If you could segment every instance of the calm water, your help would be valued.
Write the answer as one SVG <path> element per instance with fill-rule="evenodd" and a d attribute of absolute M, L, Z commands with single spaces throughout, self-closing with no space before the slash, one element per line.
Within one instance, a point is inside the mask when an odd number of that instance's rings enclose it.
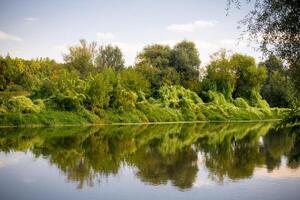
<path fill-rule="evenodd" d="M 300 199 L 300 135 L 288 129 L 275 129 L 272 123 L 208 123 L 201 124 L 156 125 L 140 126 L 107 126 L 84 128 L 42 128 L 0 129 L 0 200 L 7 200 L 21 199 L 26 200 L 82 199 L 86 200 L 103 199 L 147 199 L 156 200 L 165 199 L 169 200 L 178 199 L 249 199 L 253 200 L 266 199 Z"/>

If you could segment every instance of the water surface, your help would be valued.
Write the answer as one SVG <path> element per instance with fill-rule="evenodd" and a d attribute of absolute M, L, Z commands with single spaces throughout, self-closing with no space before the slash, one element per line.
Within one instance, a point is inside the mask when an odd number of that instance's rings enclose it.
<path fill-rule="evenodd" d="M 300 199 L 300 134 L 288 129 L 277 129 L 273 123 L 205 123 L 203 124 L 180 124 L 160 125 L 84 127 L 0 129 L 0 199 L 9 200 L 20 199 L 24 200 L 83 199 L 144 199 L 235 199 Z"/>

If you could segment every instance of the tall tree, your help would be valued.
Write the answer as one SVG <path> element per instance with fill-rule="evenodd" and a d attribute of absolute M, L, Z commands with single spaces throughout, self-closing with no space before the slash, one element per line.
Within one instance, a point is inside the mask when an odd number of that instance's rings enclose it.
<path fill-rule="evenodd" d="M 199 53 L 194 43 L 190 41 L 184 40 L 184 41 L 177 43 L 174 47 L 172 51 L 171 64 L 171 66 L 175 68 L 177 72 L 181 73 L 181 82 L 184 87 L 196 91 L 198 90 L 199 82 L 198 78 L 199 74 L 199 67 L 201 62 L 199 57 Z"/>
<path fill-rule="evenodd" d="M 299 87 L 300 79 L 300 50 L 299 46 L 300 42 L 300 0 L 244 0 L 248 3 L 252 2 L 254 6 L 250 12 L 239 22 L 244 28 L 244 33 L 249 34 L 250 41 L 254 41 L 258 43 L 261 50 L 266 54 L 274 54 L 287 61 L 290 66 L 289 66 L 293 83 L 298 96 L 300 98 L 300 91 Z M 239 8 L 242 0 L 227 0 L 228 8 L 233 4 Z"/>
<path fill-rule="evenodd" d="M 266 99 L 269 104 L 273 107 L 292 107 L 294 103 L 294 92 L 292 82 L 291 82 L 286 69 L 283 64 L 283 61 L 277 57 L 273 55 L 270 55 L 267 60 L 259 64 L 266 67 L 268 74 L 267 72 L 267 77 L 261 89 L 261 94 L 264 99 Z"/>
<path fill-rule="evenodd" d="M 66 63 L 69 67 L 71 69 L 75 69 L 79 72 L 81 77 L 84 78 L 90 73 L 93 71 L 94 67 L 94 61 L 96 50 L 96 46 L 97 44 L 95 42 L 89 43 L 85 40 L 81 38 L 79 46 L 77 45 L 69 47 L 69 52 L 68 54 L 64 54 L 64 59 Z"/>
<path fill-rule="evenodd" d="M 199 57 L 199 53 L 194 43 L 190 41 L 184 40 L 184 41 L 177 43 L 174 47 L 172 51 L 172 55 L 171 64 L 178 72 L 182 72 L 183 74 L 188 75 L 191 73 L 193 74 L 198 72 L 198 68 L 201 62 Z"/>
<path fill-rule="evenodd" d="M 100 46 L 96 58 L 96 66 L 97 70 L 102 70 L 110 67 L 116 70 L 117 71 L 119 71 L 124 68 L 124 62 L 123 55 L 119 47 L 110 45 L 106 45 L 108 46 Z"/>
<path fill-rule="evenodd" d="M 225 97 L 227 99 L 232 99 L 232 94 L 234 90 L 236 82 L 236 78 L 235 73 L 231 65 L 230 64 L 230 58 L 227 51 L 223 49 L 211 55 L 211 61 L 209 65 L 207 67 L 207 74 L 203 80 L 202 83 L 202 90 L 206 91 L 211 90 L 215 90 L 222 93 Z"/>
<path fill-rule="evenodd" d="M 171 52 L 171 48 L 167 45 L 153 44 L 155 45 L 150 45 L 145 47 L 137 56 L 138 64 L 149 64 L 154 67 L 156 67 L 160 69 L 163 69 L 170 66 Z"/>
<path fill-rule="evenodd" d="M 252 99 L 254 94 L 259 92 L 260 88 L 266 77 L 266 71 L 264 67 L 258 67 L 255 62 L 255 60 L 253 57 L 239 54 L 234 54 L 231 58 L 230 63 L 233 68 L 234 68 L 236 77 L 236 85 L 235 90 L 233 94 L 234 97 L 243 97 L 247 99 Z"/>

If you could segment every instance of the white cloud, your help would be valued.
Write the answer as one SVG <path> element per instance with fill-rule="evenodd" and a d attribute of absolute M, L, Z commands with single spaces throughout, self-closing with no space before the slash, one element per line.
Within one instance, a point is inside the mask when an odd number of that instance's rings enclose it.
<path fill-rule="evenodd" d="M 31 21 L 29 22 L 34 21 L 39 21 L 39 18 L 33 17 L 28 17 L 23 19 L 26 21 Z"/>
<path fill-rule="evenodd" d="M 0 31 L 0 40 L 7 40 L 18 41 L 19 42 L 23 40 L 19 37 L 15 35 L 9 34 L 2 31 Z"/>
<path fill-rule="evenodd" d="M 214 27 L 219 22 L 215 20 L 198 20 L 191 23 L 181 24 L 172 24 L 166 27 L 168 31 L 179 32 L 193 32 L 197 30 L 197 29 L 204 28 Z"/>
<path fill-rule="evenodd" d="M 99 40 L 113 40 L 114 39 L 114 35 L 112 33 L 108 32 L 98 32 L 96 35 Z"/>

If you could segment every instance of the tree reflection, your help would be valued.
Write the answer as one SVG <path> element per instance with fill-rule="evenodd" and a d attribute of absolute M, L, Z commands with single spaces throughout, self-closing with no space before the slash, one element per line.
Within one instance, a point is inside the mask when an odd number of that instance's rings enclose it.
<path fill-rule="evenodd" d="M 128 126 L 104 126 L 88 128 L 61 128 L 1 129 L 0 136 L 0 150 L 4 152 L 19 151 L 32 151 L 35 156 L 48 159 L 51 164 L 57 166 L 66 176 L 68 180 L 78 183 L 78 189 L 87 186 L 93 186 L 95 182 L 101 181 L 103 177 L 117 174 L 123 164 L 133 166 L 137 177 L 142 181 L 148 184 L 154 185 L 170 183 L 180 189 L 190 189 L 197 179 L 198 167 L 198 152 L 203 156 L 203 163 L 208 170 L 210 179 L 220 183 L 228 178 L 234 180 L 249 178 L 253 175 L 256 167 L 266 166 L 269 172 L 282 165 L 281 161 L 283 156 L 287 158 L 287 166 L 291 168 L 298 168 L 300 164 L 300 134 L 291 132 L 290 129 L 274 129 L 274 124 L 266 123 L 204 123 L 202 124 L 192 124 Z"/>

